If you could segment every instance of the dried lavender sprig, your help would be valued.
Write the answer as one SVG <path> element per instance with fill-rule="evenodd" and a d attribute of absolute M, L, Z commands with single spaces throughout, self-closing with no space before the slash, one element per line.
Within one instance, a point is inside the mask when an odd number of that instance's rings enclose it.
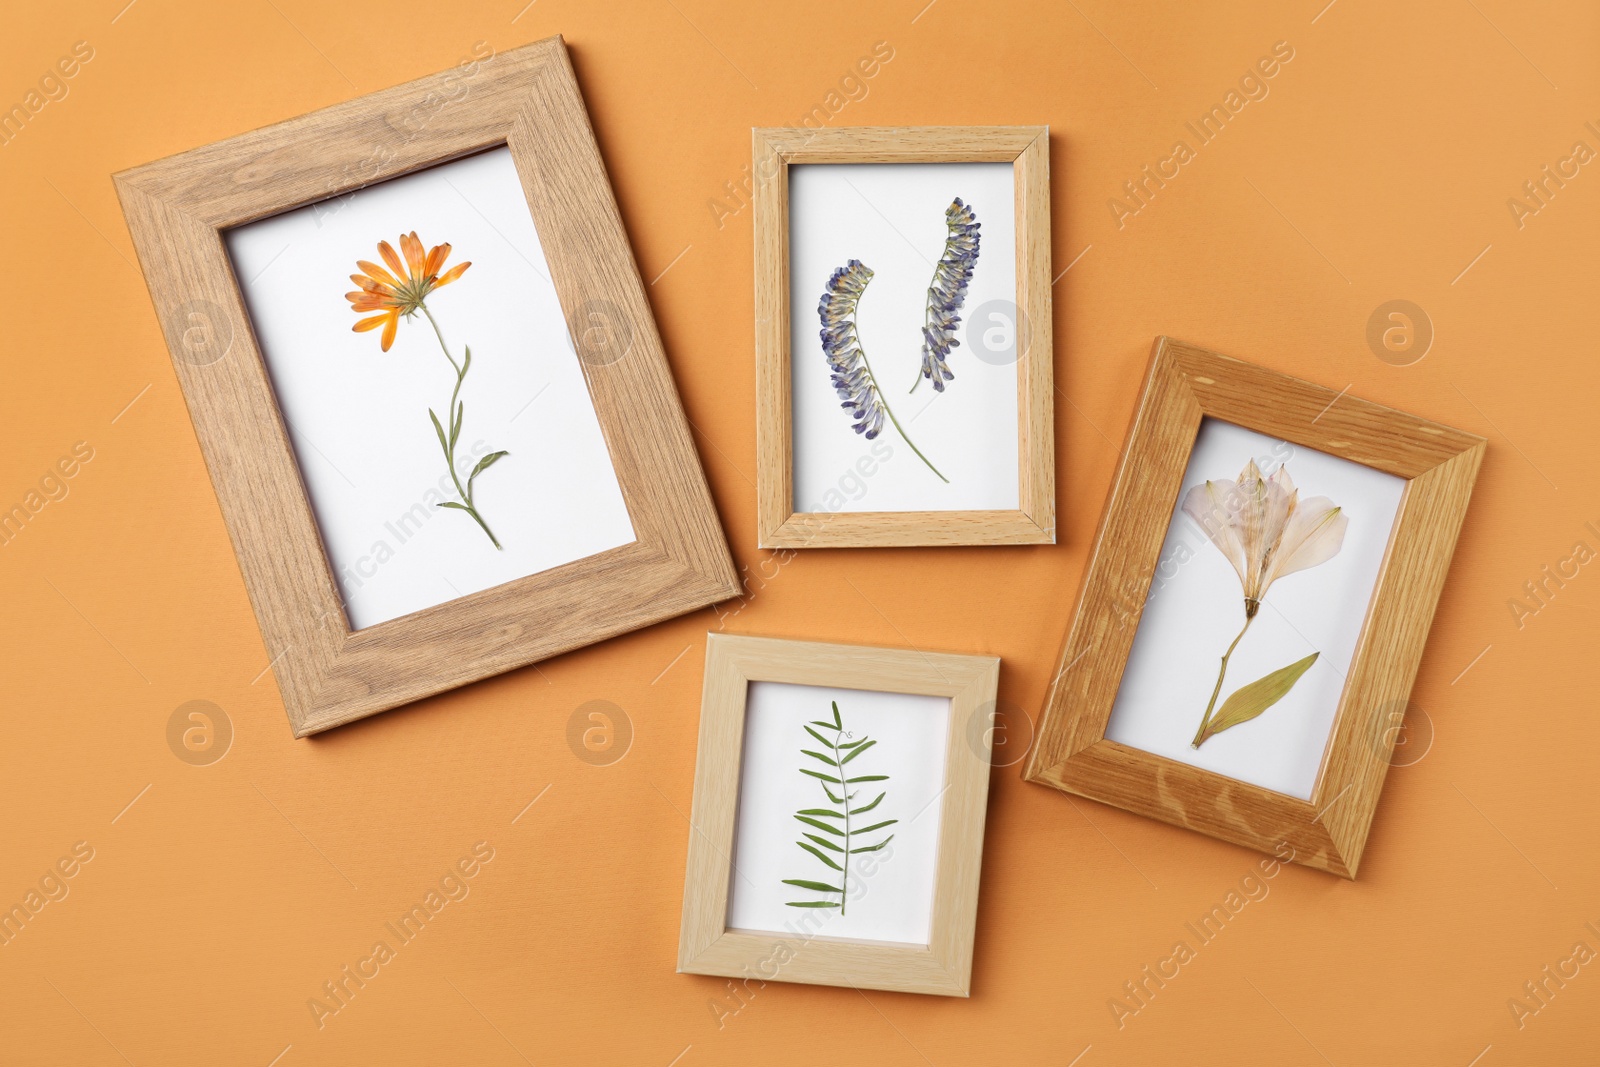
<path fill-rule="evenodd" d="M 944 391 L 946 382 L 955 376 L 945 363 L 952 348 L 959 346 L 956 329 L 962 321 L 959 312 L 963 307 L 979 254 L 980 226 L 971 208 L 957 197 L 946 211 L 948 237 L 928 289 L 923 330 L 922 367 L 910 392 L 914 392 L 923 378 L 931 379 L 936 391 Z"/>
<path fill-rule="evenodd" d="M 859 339 L 855 318 L 859 301 L 875 273 L 858 260 L 851 259 L 844 268 L 836 269 L 828 281 L 818 307 L 821 343 L 831 371 L 832 382 L 843 408 L 849 411 L 854 421 L 852 428 L 870 440 L 879 436 L 886 416 L 915 454 L 943 481 L 949 481 L 913 443 L 885 402 Z"/>

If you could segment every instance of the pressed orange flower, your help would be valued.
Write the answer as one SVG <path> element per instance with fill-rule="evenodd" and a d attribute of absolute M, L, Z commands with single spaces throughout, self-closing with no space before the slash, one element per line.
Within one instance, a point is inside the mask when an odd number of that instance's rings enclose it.
<path fill-rule="evenodd" d="M 355 313 L 380 312 L 356 323 L 353 328 L 356 332 L 370 331 L 382 326 L 381 349 L 387 353 L 393 343 L 401 316 L 411 317 L 418 310 L 426 311 L 424 300 L 433 291 L 459 278 L 471 264 L 464 261 L 443 274 L 439 273 L 450 253 L 451 245 L 447 243 L 435 246 L 426 253 L 414 230 L 400 236 L 399 241 L 405 260 L 404 264 L 388 241 L 379 241 L 378 250 L 389 270 L 370 261 L 360 260 L 357 265 L 364 273 L 350 275 L 359 290 L 345 294 Z"/>
<path fill-rule="evenodd" d="M 456 462 L 456 448 L 463 424 L 465 403 L 460 398 L 465 377 L 473 361 L 470 347 L 463 348 L 463 358 L 457 362 L 425 300 L 435 290 L 459 278 L 471 264 L 466 261 L 441 274 L 452 247 L 447 242 L 426 250 L 414 231 L 398 238 L 405 263 L 388 242 L 380 241 L 377 248 L 388 269 L 366 260 L 357 261 L 363 273 L 350 276 L 359 289 L 345 295 L 356 314 L 378 313 L 358 321 L 353 328 L 357 332 L 367 332 L 382 326 L 381 347 L 387 353 L 395 338 L 400 318 L 421 311 L 430 323 L 456 380 L 443 422 L 430 406 L 429 417 L 460 500 L 437 502 L 438 507 L 464 511 L 476 521 L 496 549 L 503 547 L 474 504 L 474 484 L 478 475 L 510 453 L 501 449 L 481 457 L 464 482 Z"/>

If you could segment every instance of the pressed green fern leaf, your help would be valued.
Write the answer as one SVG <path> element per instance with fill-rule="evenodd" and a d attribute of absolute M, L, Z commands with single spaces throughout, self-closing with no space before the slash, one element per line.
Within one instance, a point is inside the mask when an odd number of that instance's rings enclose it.
<path fill-rule="evenodd" d="M 793 815 L 801 824 L 824 832 L 828 837 L 802 830 L 796 845 L 839 875 L 839 885 L 807 879 L 784 879 L 781 883 L 838 898 L 788 901 L 788 906 L 802 908 L 838 908 L 841 915 L 846 913 L 851 855 L 880 851 L 893 840 L 894 834 L 873 843 L 862 843 L 862 835 L 875 833 L 897 823 L 898 819 L 883 820 L 865 827 L 853 826 L 850 819 L 876 808 L 886 798 L 885 790 L 869 803 L 854 809 L 850 806 L 858 794 L 848 788 L 857 783 L 887 781 L 889 775 L 869 774 L 845 778 L 844 765 L 875 746 L 878 741 L 865 737 L 849 740 L 837 702 L 831 702 L 832 721 L 813 720 L 802 728 L 824 748 L 822 752 L 802 747 L 801 753 L 824 763 L 835 775 L 801 767 L 799 772 L 816 779 L 831 806 L 802 808 Z M 829 783 L 841 786 L 841 796 L 829 789 Z"/>

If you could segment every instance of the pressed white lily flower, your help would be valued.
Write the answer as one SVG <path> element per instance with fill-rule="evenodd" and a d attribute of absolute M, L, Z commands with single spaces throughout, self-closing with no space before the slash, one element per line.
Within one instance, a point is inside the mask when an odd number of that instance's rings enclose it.
<path fill-rule="evenodd" d="M 1249 461 L 1237 481 L 1208 481 L 1192 488 L 1184 498 L 1183 511 L 1196 522 L 1233 566 L 1241 581 L 1247 618 L 1254 617 L 1271 584 L 1280 577 L 1321 564 L 1339 553 L 1349 520 L 1326 496 L 1299 500 L 1297 487 L 1283 465 L 1269 478 L 1264 478 L 1253 460 Z"/>
<path fill-rule="evenodd" d="M 1285 466 L 1281 466 L 1268 479 L 1251 459 L 1236 481 L 1207 481 L 1188 490 L 1181 509 L 1195 521 L 1234 568 L 1240 580 L 1244 598 L 1245 624 L 1222 657 L 1218 679 L 1193 745 L 1197 747 L 1215 731 L 1212 716 L 1232 652 L 1243 637 L 1274 580 L 1319 565 L 1340 552 L 1349 518 L 1325 496 L 1302 500 Z"/>

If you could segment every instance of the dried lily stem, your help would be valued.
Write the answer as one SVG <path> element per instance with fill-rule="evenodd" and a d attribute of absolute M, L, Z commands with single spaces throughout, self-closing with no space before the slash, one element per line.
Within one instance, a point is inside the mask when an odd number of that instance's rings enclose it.
<path fill-rule="evenodd" d="M 1254 619 L 1257 611 L 1249 609 L 1259 607 L 1259 603 L 1247 602 L 1247 616 L 1244 625 L 1222 656 L 1218 677 L 1199 728 L 1191 744 L 1192 748 L 1198 749 L 1209 736 L 1208 731 L 1215 706 L 1223 684 L 1230 657 Z"/>

